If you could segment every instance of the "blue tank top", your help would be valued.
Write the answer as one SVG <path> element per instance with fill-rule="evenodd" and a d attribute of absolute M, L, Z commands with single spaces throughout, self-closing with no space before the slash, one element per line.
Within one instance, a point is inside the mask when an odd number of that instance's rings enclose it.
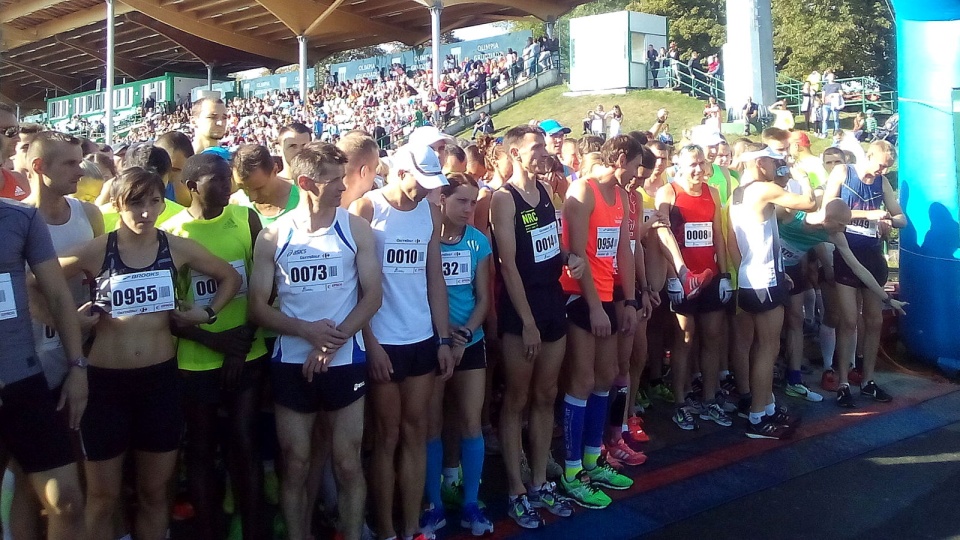
<path fill-rule="evenodd" d="M 852 166 L 847 165 L 847 176 L 840 190 L 840 198 L 854 211 L 868 211 L 880 209 L 883 202 L 883 176 L 876 176 L 872 184 L 865 184 Z M 849 245 L 853 248 L 868 248 L 880 246 L 880 239 L 877 232 L 877 221 L 863 218 L 854 218 L 846 228 L 845 235 Z"/>
<path fill-rule="evenodd" d="M 143 268 L 131 268 L 123 262 L 119 252 L 117 232 L 113 231 L 108 234 L 104 260 L 100 273 L 96 277 L 96 287 L 94 299 L 94 306 L 115 317 L 172 310 L 175 306 L 175 290 L 173 285 L 176 281 L 176 270 L 165 231 L 157 230 L 158 242 L 158 250 L 156 258 L 153 263 Z"/>

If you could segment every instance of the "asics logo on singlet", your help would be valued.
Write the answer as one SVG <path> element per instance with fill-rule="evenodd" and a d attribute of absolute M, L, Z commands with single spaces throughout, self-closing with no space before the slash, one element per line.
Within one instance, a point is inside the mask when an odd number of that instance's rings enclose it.
<path fill-rule="evenodd" d="M 308 251 L 305 249 L 297 249 L 299 250 L 294 250 L 290 252 L 289 256 L 293 256 L 305 253 Z"/>
<path fill-rule="evenodd" d="M 361 381 L 363 382 L 355 383 L 353 387 L 353 391 L 355 392 L 357 391 L 365 386 L 365 382 Z"/>

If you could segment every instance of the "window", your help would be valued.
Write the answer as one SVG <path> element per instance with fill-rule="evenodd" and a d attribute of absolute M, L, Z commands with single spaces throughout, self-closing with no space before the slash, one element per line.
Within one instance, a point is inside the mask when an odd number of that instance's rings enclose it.
<path fill-rule="evenodd" d="M 93 102 L 92 111 L 103 111 L 105 108 L 104 104 L 105 94 L 103 93 L 99 93 L 92 96 L 93 98 Z"/>
<path fill-rule="evenodd" d="M 125 109 L 131 107 L 133 104 L 133 87 L 128 87 L 114 90 L 114 109 Z"/>
<path fill-rule="evenodd" d="M 68 116 L 69 104 L 69 100 L 60 100 L 58 101 L 54 101 L 50 103 L 50 118 L 53 119 L 63 118 Z"/>
<path fill-rule="evenodd" d="M 646 49 L 645 47 L 646 35 L 642 33 L 634 32 L 630 32 L 631 61 L 633 63 L 646 63 Z"/>
<path fill-rule="evenodd" d="M 141 101 L 144 101 L 152 97 L 158 103 L 166 100 L 166 95 L 165 91 L 166 87 L 166 83 L 165 79 L 160 81 L 156 81 L 142 86 Z"/>

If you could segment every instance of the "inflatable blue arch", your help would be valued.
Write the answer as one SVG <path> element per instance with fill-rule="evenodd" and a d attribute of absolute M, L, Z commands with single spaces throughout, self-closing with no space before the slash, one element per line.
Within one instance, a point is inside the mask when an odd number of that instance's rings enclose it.
<path fill-rule="evenodd" d="M 960 185 L 960 34 L 960 0 L 894 0 L 897 37 L 899 106 L 900 118 L 899 157 L 900 199 L 909 222 L 901 231 L 900 252 L 901 298 L 911 303 L 901 324 L 902 338 L 910 353 L 955 373 L 960 369 Z"/>

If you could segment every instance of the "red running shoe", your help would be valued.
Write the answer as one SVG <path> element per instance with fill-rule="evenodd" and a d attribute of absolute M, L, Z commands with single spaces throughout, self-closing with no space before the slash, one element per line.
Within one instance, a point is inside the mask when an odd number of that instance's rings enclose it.
<path fill-rule="evenodd" d="M 851 386 L 860 386 L 863 381 L 863 376 L 862 371 L 859 367 L 855 367 L 848 372 L 848 381 Z"/>
<path fill-rule="evenodd" d="M 688 271 L 685 277 L 682 281 L 682 284 L 686 298 L 693 299 L 699 294 L 701 288 L 709 284 L 714 275 L 714 271 L 710 269 L 707 269 L 702 272 L 696 273 Z"/>
<path fill-rule="evenodd" d="M 650 438 L 643 428 L 643 420 L 638 416 L 633 416 L 628 419 L 627 425 L 629 429 L 623 433 L 623 437 L 628 437 L 633 442 L 638 443 L 649 442 Z"/>
<path fill-rule="evenodd" d="M 640 451 L 633 450 L 625 440 L 621 439 L 614 445 L 605 446 L 607 451 L 606 456 L 607 461 L 612 464 L 614 461 L 625 465 L 636 466 L 643 464 L 647 459 L 646 455 Z"/>
<path fill-rule="evenodd" d="M 821 382 L 821 386 L 825 391 L 832 392 L 837 392 L 839 389 L 839 380 L 837 375 L 834 370 L 830 369 L 824 371 L 822 377 Z"/>

